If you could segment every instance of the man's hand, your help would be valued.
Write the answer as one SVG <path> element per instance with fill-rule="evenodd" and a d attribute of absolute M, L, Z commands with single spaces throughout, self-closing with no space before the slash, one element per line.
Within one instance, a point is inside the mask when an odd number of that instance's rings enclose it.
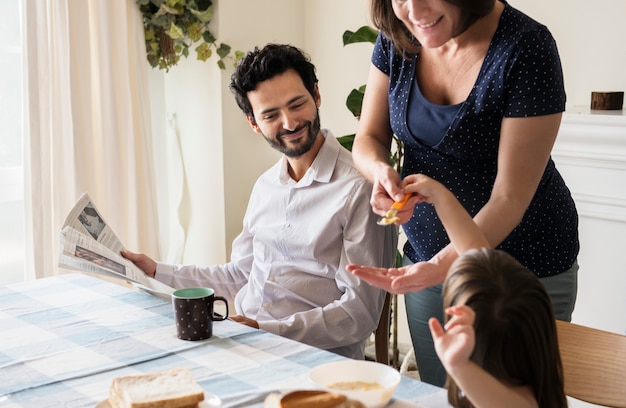
<path fill-rule="evenodd" d="M 257 321 L 240 315 L 232 315 L 234 316 L 229 316 L 230 319 L 234 321 L 259 330 L 259 326 Z"/>
<path fill-rule="evenodd" d="M 122 250 L 121 254 L 124 258 L 128 259 L 134 263 L 138 267 L 147 275 L 153 278 L 155 277 L 156 269 L 156 262 L 144 254 L 133 253 L 133 252 Z"/>

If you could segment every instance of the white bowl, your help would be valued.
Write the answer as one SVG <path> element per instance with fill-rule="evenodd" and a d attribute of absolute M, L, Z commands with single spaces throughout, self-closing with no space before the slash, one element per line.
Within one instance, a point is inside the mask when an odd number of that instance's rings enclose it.
<path fill-rule="evenodd" d="M 312 369 L 309 373 L 310 380 L 327 391 L 346 395 L 350 399 L 359 401 L 369 408 L 378 408 L 386 406 L 396 389 L 401 379 L 400 373 L 392 367 L 379 363 L 360 360 L 343 360 L 320 365 Z M 352 389 L 346 389 L 339 385 L 350 385 Z M 367 388 L 366 385 L 373 385 Z"/>

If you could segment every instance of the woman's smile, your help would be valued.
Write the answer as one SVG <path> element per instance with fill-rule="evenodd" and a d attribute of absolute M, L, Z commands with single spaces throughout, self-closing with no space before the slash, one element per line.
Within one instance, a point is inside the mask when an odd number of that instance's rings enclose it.
<path fill-rule="evenodd" d="M 422 29 L 428 29 L 434 26 L 440 22 L 443 18 L 443 16 L 440 16 L 440 17 L 430 22 L 424 23 L 416 23 L 417 26 Z"/>

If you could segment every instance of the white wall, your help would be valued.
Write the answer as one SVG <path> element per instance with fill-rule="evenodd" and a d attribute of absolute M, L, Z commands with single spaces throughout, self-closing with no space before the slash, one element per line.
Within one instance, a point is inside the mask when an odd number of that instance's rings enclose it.
<path fill-rule="evenodd" d="M 351 90 L 365 84 L 369 67 L 369 56 L 373 46 L 365 43 L 354 44 L 344 47 L 342 41 L 342 35 L 345 30 L 355 31 L 363 25 L 368 24 L 369 19 L 368 0 L 352 0 L 346 1 L 326 0 L 306 1 L 305 38 L 305 49 L 311 56 L 312 60 L 316 66 L 322 98 L 320 113 L 323 126 L 330 128 L 337 137 L 349 134 L 355 133 L 357 126 L 357 121 L 345 105 L 346 99 Z"/>
<path fill-rule="evenodd" d="M 228 260 L 232 241 L 241 230 L 242 220 L 252 186 L 258 175 L 280 157 L 262 138 L 251 130 L 228 88 L 232 67 L 222 71 L 216 67 L 214 58 L 200 63 L 192 55 L 167 72 L 153 70 L 151 79 L 153 86 L 151 90 L 154 134 L 167 146 L 167 138 L 179 137 L 184 168 L 183 193 L 180 208 L 172 208 L 161 217 L 178 217 L 187 234 L 181 259 L 169 257 L 168 261 L 199 264 L 221 263 Z M 303 1 L 273 0 L 270 5 L 252 0 L 230 0 L 217 3 L 215 32 L 220 40 L 243 51 L 268 42 L 287 42 L 303 48 Z M 175 184 L 165 188 L 168 168 L 160 162 L 157 168 L 161 182 L 161 199 L 165 200 L 181 188 Z M 160 146 L 156 146 L 165 154 L 173 155 L 171 149 L 167 152 Z M 167 248 L 163 248 L 161 260 L 167 255 Z M 172 128 L 172 118 L 176 118 L 176 129 Z"/>
<path fill-rule="evenodd" d="M 626 25 L 623 20 L 626 15 L 626 2 L 622 0 L 598 0 L 592 1 L 576 0 L 510 0 L 511 4 L 547 26 L 555 37 L 562 60 L 569 106 L 589 106 L 591 91 L 626 91 L 626 47 L 623 42 L 626 37 Z"/>

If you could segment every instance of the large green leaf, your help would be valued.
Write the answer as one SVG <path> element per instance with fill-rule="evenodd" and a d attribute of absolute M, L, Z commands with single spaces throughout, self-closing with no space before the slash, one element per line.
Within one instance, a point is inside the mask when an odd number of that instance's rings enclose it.
<path fill-rule="evenodd" d="M 337 139 L 341 145 L 345 148 L 350 151 L 352 150 L 353 142 L 354 142 L 355 134 L 350 134 L 352 135 L 347 135 L 339 137 L 337 137 Z"/>
<path fill-rule="evenodd" d="M 377 30 L 371 27 L 366 25 L 361 27 L 355 32 L 349 31 L 351 30 L 346 30 L 343 35 L 343 45 L 345 46 L 349 44 L 356 43 L 364 42 L 375 43 L 378 34 Z"/>
<path fill-rule="evenodd" d="M 211 57 L 212 53 L 212 51 L 207 43 L 201 43 L 200 45 L 196 47 L 197 57 L 198 60 L 205 61 Z"/>
<path fill-rule="evenodd" d="M 213 7 L 210 7 L 203 11 L 201 10 L 189 9 L 189 11 L 197 17 L 202 23 L 206 23 L 210 22 L 213 16 Z"/>
<path fill-rule="evenodd" d="M 225 58 L 231 52 L 231 48 L 229 45 L 222 43 L 221 43 L 219 47 L 216 50 L 217 53 L 220 58 L 221 59 Z"/>
<path fill-rule="evenodd" d="M 202 27 L 196 22 L 192 22 L 187 28 L 187 32 L 188 36 L 192 42 L 193 43 L 197 42 L 198 41 L 202 38 Z"/>
<path fill-rule="evenodd" d="M 360 118 L 362 105 L 365 89 L 365 85 L 364 85 L 357 89 L 353 89 L 348 96 L 346 100 L 346 106 L 350 111 L 357 119 Z"/>
<path fill-rule="evenodd" d="M 174 40 L 184 38 L 184 33 L 182 29 L 173 23 L 172 22 L 170 28 L 166 32 L 167 35 Z"/>
<path fill-rule="evenodd" d="M 211 44 L 216 42 L 216 38 L 212 33 L 211 31 L 207 30 L 203 33 L 203 40 L 207 43 Z"/>

